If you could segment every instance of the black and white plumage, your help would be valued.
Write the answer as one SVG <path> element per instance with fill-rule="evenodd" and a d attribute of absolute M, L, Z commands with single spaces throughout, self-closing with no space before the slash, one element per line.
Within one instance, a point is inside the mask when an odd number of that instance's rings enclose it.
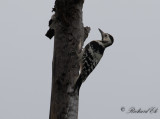
<path fill-rule="evenodd" d="M 97 65 L 101 59 L 103 55 L 105 48 L 106 48 L 111 45 L 112 45 L 114 41 L 113 37 L 109 34 L 108 33 L 104 33 L 100 28 L 99 30 L 102 36 L 102 40 L 98 40 L 92 41 L 86 45 L 82 52 L 81 56 L 79 57 L 81 57 L 80 60 L 81 58 L 80 65 L 80 74 L 77 80 L 76 84 L 76 88 L 80 88 L 81 85 L 86 79 L 89 75 L 94 69 Z"/>
<path fill-rule="evenodd" d="M 49 29 L 45 35 L 49 38 L 51 39 L 55 34 L 54 28 L 55 16 L 56 15 L 52 15 L 52 16 L 49 22 Z"/>

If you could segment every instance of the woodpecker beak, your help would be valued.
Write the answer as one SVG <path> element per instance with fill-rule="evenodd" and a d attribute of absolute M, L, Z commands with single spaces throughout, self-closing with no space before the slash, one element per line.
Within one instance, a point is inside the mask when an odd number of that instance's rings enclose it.
<path fill-rule="evenodd" d="M 99 30 L 102 35 L 104 33 L 100 28 Z"/>
<path fill-rule="evenodd" d="M 102 39 L 103 41 L 103 36 L 104 32 L 99 28 L 100 34 L 101 32 Z"/>

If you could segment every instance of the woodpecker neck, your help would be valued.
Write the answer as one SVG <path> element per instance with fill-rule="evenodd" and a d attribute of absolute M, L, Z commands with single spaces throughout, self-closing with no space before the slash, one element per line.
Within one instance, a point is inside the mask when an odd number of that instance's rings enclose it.
<path fill-rule="evenodd" d="M 110 46 L 111 45 L 113 44 L 107 41 L 104 41 L 102 40 L 103 45 L 105 48 Z"/>

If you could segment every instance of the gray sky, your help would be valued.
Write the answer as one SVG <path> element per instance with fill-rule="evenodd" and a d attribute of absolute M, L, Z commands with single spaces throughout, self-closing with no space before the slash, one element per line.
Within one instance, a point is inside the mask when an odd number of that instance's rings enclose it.
<path fill-rule="evenodd" d="M 86 0 L 84 4 L 84 16 L 83 18 L 85 26 L 90 26 L 92 29 L 88 39 L 85 44 L 93 40 L 100 39 L 100 34 L 97 28 L 100 28 L 104 31 L 113 35 L 115 40 L 114 44 L 110 47 L 106 49 L 104 56 L 98 66 L 88 78 L 81 88 L 80 94 L 79 111 L 79 119 L 128 119 L 160 119 L 160 113 L 160 64 L 159 46 L 160 42 L 160 17 L 159 13 L 160 9 L 160 0 L 104 0 Z M 45 34 L 48 29 L 48 22 L 52 14 L 51 11 L 54 1 L 48 0 L 13 0 L 15 1 L 5 0 L 0 1 L 0 12 L 1 16 L 0 25 L 0 29 L 1 33 L 0 38 L 0 119 L 48 119 L 49 115 L 51 82 L 51 73 L 53 50 L 53 38 L 51 41 L 45 37 Z M 133 106 L 139 108 L 147 109 L 153 106 L 159 108 L 159 112 L 155 114 L 127 114 L 119 109 L 124 106 L 127 109 Z"/>

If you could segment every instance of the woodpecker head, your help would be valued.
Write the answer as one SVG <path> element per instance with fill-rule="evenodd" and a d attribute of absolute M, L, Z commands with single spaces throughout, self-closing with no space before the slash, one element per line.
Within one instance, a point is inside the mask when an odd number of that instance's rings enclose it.
<path fill-rule="evenodd" d="M 107 47 L 113 44 L 114 40 L 114 39 L 110 34 L 106 33 L 104 33 L 100 28 L 99 30 L 102 36 L 102 42 L 105 46 L 106 47 Z"/>

